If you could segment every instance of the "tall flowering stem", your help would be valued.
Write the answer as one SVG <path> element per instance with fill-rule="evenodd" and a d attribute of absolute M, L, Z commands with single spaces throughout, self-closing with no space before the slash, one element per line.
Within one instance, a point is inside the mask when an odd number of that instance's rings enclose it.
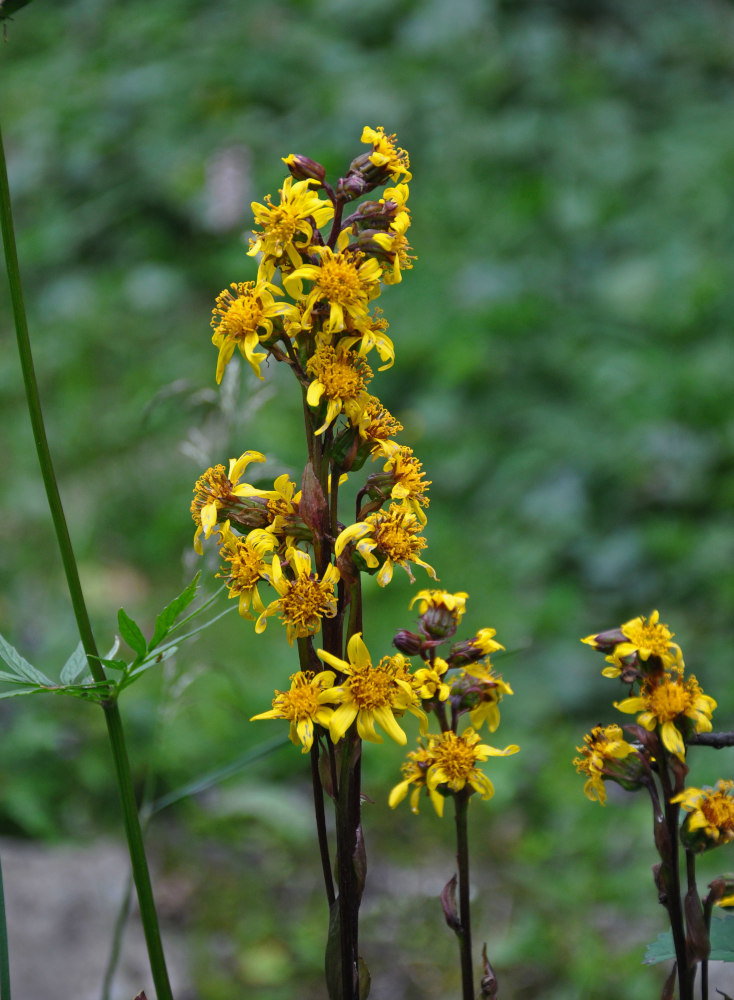
<path fill-rule="evenodd" d="M 373 657 L 365 640 L 360 576 L 371 574 L 384 589 L 401 569 L 414 582 L 414 566 L 435 580 L 435 570 L 424 558 L 429 483 L 413 450 L 395 440 L 402 427 L 373 392 L 372 381 L 395 361 L 396 351 L 376 299 L 411 270 L 414 259 L 406 234 L 410 224 L 408 155 L 382 127 L 365 127 L 360 138 L 365 148 L 336 182 L 328 182 L 324 166 L 299 153 L 283 158 L 289 172 L 277 195 L 252 204 L 256 226 L 248 254 L 259 259 L 254 280 L 233 282 L 217 297 L 212 319 L 217 381 L 238 352 L 261 379 L 272 361 L 288 366 L 302 397 L 307 459 L 299 483 L 284 475 L 273 481 L 244 481 L 249 463 L 261 463 L 266 457 L 251 450 L 200 475 L 191 508 L 197 552 L 207 538 L 217 539 L 229 593 L 260 634 L 274 617 L 282 623 L 288 644 L 298 641 L 299 669 L 275 694 L 271 708 L 253 718 L 288 720 L 292 742 L 310 755 L 318 844 L 329 914 L 325 977 L 330 1000 L 365 1000 L 370 977 L 359 950 L 359 910 L 366 877 L 366 856 L 361 821 L 361 762 L 365 743 L 382 743 L 384 734 L 403 746 L 409 740 L 401 722 L 408 713 L 416 717 L 433 753 L 429 792 L 435 805 L 456 794 L 460 812 L 462 904 L 466 929 L 462 959 L 466 997 L 471 970 L 465 811 L 474 790 L 488 799 L 492 786 L 474 765 L 497 751 L 481 743 L 471 726 L 459 734 L 458 719 L 471 715 L 473 726 L 498 724 L 497 701 L 511 689 L 491 673 L 487 654 L 499 647 L 488 628 L 452 652 L 452 663 L 437 658 L 436 647 L 455 631 L 467 594 L 421 597 L 422 638 L 405 650 L 396 636 L 397 653 Z M 357 488 L 354 520 L 340 511 L 341 486 L 368 466 Z M 450 626 L 437 642 L 430 629 L 443 601 L 449 609 Z M 335 853 L 327 837 L 326 808 L 329 798 L 335 807 Z M 429 713 L 435 713 L 439 733 L 427 737 Z M 444 701 L 452 695 L 451 729 Z"/>
<path fill-rule="evenodd" d="M 0 223 L 20 360 L 31 425 L 54 528 L 81 641 L 94 680 L 102 685 L 107 680 L 98 652 L 88 613 L 54 470 L 43 418 L 28 329 L 15 239 L 4 147 L 0 130 Z M 121 718 L 116 698 L 111 695 L 101 702 L 103 708 L 121 802 L 124 823 L 153 978 L 159 1000 L 173 1000 L 163 950 L 142 834 Z"/>
<path fill-rule="evenodd" d="M 732 745 L 732 733 L 711 734 L 711 717 L 717 703 L 702 690 L 695 676 L 686 674 L 682 651 L 656 610 L 647 618 L 640 616 L 618 627 L 581 640 L 607 657 L 603 675 L 627 685 L 627 696 L 614 704 L 620 712 L 637 716 L 635 724 L 624 727 L 634 740 L 625 741 L 620 725 L 597 726 L 586 737 L 574 762 L 578 771 L 586 776 L 585 794 L 593 801 L 606 804 L 605 783 L 611 781 L 630 791 L 645 789 L 651 797 L 654 839 L 660 862 L 653 869 L 659 901 L 665 906 L 670 923 L 676 964 L 662 995 L 671 997 L 676 973 L 679 1000 L 693 1000 L 697 968 L 701 966 L 701 997 L 706 1000 L 708 993 L 709 928 L 712 906 L 730 894 L 724 879 L 702 904 L 696 884 L 695 855 L 734 840 L 734 781 L 719 781 L 714 789 L 686 788 L 688 745 L 706 745 L 717 748 Z M 681 857 L 685 857 L 685 885 L 681 873 Z"/>
<path fill-rule="evenodd" d="M 469 877 L 469 849 L 467 823 L 469 799 L 465 789 L 454 797 L 457 844 L 457 856 L 459 895 L 459 926 L 455 929 L 459 943 L 462 983 L 462 1000 L 474 1000 L 474 979 L 472 949 Z"/>

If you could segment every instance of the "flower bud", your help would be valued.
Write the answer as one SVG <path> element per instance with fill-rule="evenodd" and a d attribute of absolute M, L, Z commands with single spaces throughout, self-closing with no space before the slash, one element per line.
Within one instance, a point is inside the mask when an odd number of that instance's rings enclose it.
<path fill-rule="evenodd" d="M 616 646 L 626 641 L 626 637 L 621 628 L 616 628 L 593 635 L 588 636 L 580 640 L 584 643 L 601 652 L 608 653 L 613 652 Z"/>
<path fill-rule="evenodd" d="M 306 156 L 299 154 L 290 154 L 282 160 L 287 166 L 292 176 L 297 180 L 316 180 L 319 184 L 324 181 L 326 173 L 324 166 Z"/>
<path fill-rule="evenodd" d="M 421 655 L 423 649 L 424 641 L 423 637 L 406 629 L 400 629 L 395 635 L 393 639 L 393 644 L 399 651 L 408 656 Z"/>
<path fill-rule="evenodd" d="M 714 904 L 725 907 L 734 906 L 734 874 L 729 873 L 719 876 L 708 884 L 709 892 L 706 902 L 710 904 Z"/>

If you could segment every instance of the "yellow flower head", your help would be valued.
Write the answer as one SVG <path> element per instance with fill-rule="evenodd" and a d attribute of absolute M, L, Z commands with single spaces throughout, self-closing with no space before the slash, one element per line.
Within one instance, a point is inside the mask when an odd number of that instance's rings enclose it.
<path fill-rule="evenodd" d="M 412 269 L 413 261 L 417 259 L 411 252 L 413 248 L 405 235 L 391 230 L 387 232 L 374 232 L 371 237 L 371 242 L 377 246 L 381 252 L 379 256 L 383 258 L 389 266 L 382 271 L 382 280 L 385 285 L 393 285 L 402 282 L 402 271 Z"/>
<path fill-rule="evenodd" d="M 369 157 L 370 162 L 389 176 L 393 183 L 402 180 L 407 183 L 413 178 L 409 170 L 410 165 L 408 153 L 403 149 L 396 146 L 396 134 L 386 135 L 383 127 L 379 126 L 375 129 L 365 125 L 360 142 L 373 145 L 373 151 Z"/>
<path fill-rule="evenodd" d="M 290 721 L 290 739 L 295 744 L 301 743 L 303 754 L 311 750 L 314 738 L 314 726 L 318 725 L 328 728 L 334 709 L 325 703 L 329 700 L 326 692 L 334 685 L 335 675 L 332 671 L 323 671 L 318 673 L 299 671 L 291 676 L 291 688 L 287 691 L 276 691 L 271 710 L 252 717 L 250 721 L 266 719 L 286 719 Z"/>
<path fill-rule="evenodd" d="M 674 803 L 680 803 L 688 815 L 681 831 L 681 838 L 687 847 L 700 852 L 734 840 L 734 780 L 719 780 L 714 788 L 689 788 L 670 800 Z"/>
<path fill-rule="evenodd" d="M 598 801 L 603 807 L 607 799 L 604 778 L 617 778 L 620 774 L 618 762 L 636 752 L 634 747 L 623 739 L 622 729 L 616 723 L 605 727 L 596 726 L 584 738 L 584 746 L 575 748 L 582 754 L 573 761 L 578 773 L 584 774 L 588 777 L 584 787 L 584 794 L 592 801 Z"/>
<path fill-rule="evenodd" d="M 363 329 L 369 321 L 368 305 L 370 301 L 380 294 L 381 267 L 375 259 L 366 259 L 361 252 L 347 249 L 352 230 L 348 227 L 339 234 L 335 252 L 329 247 L 314 247 L 312 251 L 320 257 L 319 265 L 305 264 L 283 278 L 284 284 L 293 298 L 301 297 L 301 283 L 304 279 L 314 283 L 307 297 L 306 307 L 301 321 L 307 328 L 315 323 L 314 313 L 323 301 L 328 305 L 328 315 L 321 324 L 324 331 L 331 334 L 340 332 L 348 328 Z"/>
<path fill-rule="evenodd" d="M 466 610 L 466 602 L 469 595 L 465 592 L 450 593 L 442 590 L 434 589 L 422 589 L 411 600 L 409 605 L 411 609 L 416 602 L 420 602 L 418 608 L 418 613 L 422 616 L 433 611 L 445 611 L 450 614 L 455 625 L 459 624 Z"/>
<path fill-rule="evenodd" d="M 422 508 L 428 506 L 429 500 L 427 493 L 431 482 L 425 479 L 425 473 L 422 468 L 422 464 L 409 447 L 401 446 L 388 456 L 384 468 L 385 475 L 389 476 L 392 482 L 390 495 L 393 500 L 406 502 L 417 516 L 421 524 L 425 526 L 426 518 Z"/>
<path fill-rule="evenodd" d="M 463 668 L 459 676 L 452 687 L 451 695 L 461 695 L 460 707 L 468 707 L 472 727 L 477 731 L 485 722 L 490 732 L 495 732 L 500 722 L 499 705 L 504 695 L 514 693 L 510 686 L 500 675 L 495 673 L 489 660 L 470 663 Z"/>
<path fill-rule="evenodd" d="M 683 657 L 679 646 L 672 641 L 674 635 L 667 626 L 659 621 L 659 612 L 655 609 L 647 620 L 643 615 L 630 620 L 617 629 L 585 637 L 581 641 L 602 652 L 608 652 L 607 661 L 611 665 L 603 670 L 603 675 L 609 677 L 619 677 L 625 666 L 622 662 L 634 657 L 639 664 L 659 669 L 658 660 L 664 669 L 673 669 L 682 673 L 684 669 Z M 654 660 L 649 664 L 651 656 Z"/>
<path fill-rule="evenodd" d="M 431 701 L 435 700 L 444 701 L 448 699 L 451 689 L 450 685 L 443 679 L 448 669 L 448 663 L 437 655 L 432 663 L 424 667 L 416 669 L 412 675 L 412 685 L 422 701 Z"/>
<path fill-rule="evenodd" d="M 382 311 L 375 306 L 374 313 L 367 319 L 358 336 L 346 336 L 340 342 L 340 346 L 352 348 L 358 343 L 360 344 L 358 353 L 360 357 L 365 357 L 374 347 L 383 363 L 377 370 L 382 371 L 391 367 L 394 362 L 395 354 L 393 342 L 386 334 L 388 323 L 383 317 Z"/>
<path fill-rule="evenodd" d="M 354 541 L 357 551 L 371 570 L 380 567 L 376 580 L 380 586 L 386 586 L 392 578 L 394 565 L 400 565 L 407 571 L 412 583 L 414 579 L 409 563 L 423 566 L 432 578 L 436 578 L 435 569 L 419 558 L 419 554 L 426 546 L 426 540 L 419 536 L 421 525 L 414 513 L 407 506 L 392 503 L 388 511 L 378 511 L 368 515 L 366 519 L 350 526 L 341 532 L 335 543 L 335 553 L 338 558 L 347 544 Z M 383 558 L 382 566 L 375 555 L 375 551 Z"/>
<path fill-rule="evenodd" d="M 429 790 L 441 790 L 454 793 L 463 790 L 467 785 L 483 799 L 489 799 L 494 793 L 494 787 L 487 777 L 476 767 L 477 763 L 485 761 L 491 756 L 506 756 L 518 752 L 519 746 L 511 745 L 502 750 L 480 743 L 480 735 L 468 727 L 461 736 L 450 730 L 436 736 L 429 737 L 428 749 L 433 759 L 426 776 L 426 784 Z"/>
<path fill-rule="evenodd" d="M 219 350 L 216 375 L 216 382 L 220 383 L 225 369 L 237 347 L 247 360 L 258 377 L 262 379 L 260 367 L 268 354 L 257 350 L 259 345 L 274 334 L 273 318 L 278 317 L 297 318 L 296 306 L 285 303 L 276 303 L 273 296 L 283 294 L 282 290 L 262 278 L 256 282 L 232 283 L 229 289 L 223 290 L 217 298 L 211 322 L 214 331 L 212 342 Z"/>
<path fill-rule="evenodd" d="M 255 631 L 259 634 L 265 630 L 268 616 L 279 613 L 286 628 L 288 642 L 292 645 L 294 639 L 313 635 L 320 630 L 322 618 L 333 618 L 337 610 L 337 600 L 333 590 L 340 578 L 339 571 L 330 563 L 321 579 L 311 572 L 311 560 L 309 555 L 296 548 L 290 548 L 287 557 L 287 564 L 291 572 L 290 576 L 285 576 L 278 554 L 273 556 L 272 566 L 267 578 L 280 596 L 266 607 L 257 620 Z"/>
<path fill-rule="evenodd" d="M 217 523 L 219 511 L 237 503 L 238 499 L 246 495 L 251 495 L 251 488 L 245 484 L 240 485 L 239 480 L 250 462 L 264 462 L 266 457 L 257 451 L 248 450 L 237 459 L 230 459 L 228 474 L 221 464 L 207 470 L 197 481 L 194 488 L 194 498 L 191 505 L 191 514 L 197 526 L 194 542 L 194 549 L 201 555 L 203 551 L 200 538 L 202 532 L 207 539 Z"/>
<path fill-rule="evenodd" d="M 419 748 L 408 753 L 407 760 L 400 768 L 405 778 L 391 790 L 388 801 L 390 807 L 395 808 L 406 796 L 409 789 L 413 786 L 410 798 L 410 810 L 416 815 L 419 811 L 418 807 L 421 790 L 426 789 L 436 812 L 440 818 L 443 814 L 445 798 L 437 791 L 428 789 L 426 782 L 426 776 L 428 769 L 434 761 L 431 752 L 424 746 L 423 741 L 418 740 Z"/>
<path fill-rule="evenodd" d="M 254 238 L 250 240 L 250 257 L 262 252 L 264 270 L 270 279 L 284 254 L 291 269 L 299 267 L 303 262 L 299 252 L 307 252 L 314 237 L 314 222 L 318 229 L 333 217 L 334 211 L 332 202 L 322 200 L 312 186 L 318 182 L 314 180 L 301 180 L 294 183 L 293 177 L 289 176 L 284 180 L 283 187 L 279 190 L 280 205 L 273 205 L 269 194 L 265 198 L 266 204 L 252 202 L 252 207 L 256 224 L 262 227 L 262 231 L 254 234 Z"/>
<path fill-rule="evenodd" d="M 389 229 L 393 232 L 400 234 L 405 234 L 411 225 L 410 210 L 406 207 L 409 196 L 409 189 L 408 184 L 403 182 L 384 190 L 380 203 L 384 208 L 384 212 L 390 219 Z"/>
<path fill-rule="evenodd" d="M 690 732 L 708 732 L 712 730 L 711 715 L 716 706 L 715 700 L 704 694 L 693 674 L 684 680 L 681 676 L 666 672 L 662 675 L 651 676 L 645 682 L 638 697 L 631 697 L 614 704 L 620 711 L 630 714 L 639 713 L 637 723 L 651 732 L 659 726 L 663 744 L 668 751 L 684 762 L 685 756 L 685 737 Z"/>
<path fill-rule="evenodd" d="M 228 566 L 222 566 L 221 576 L 225 577 L 230 598 L 239 598 L 239 613 L 246 618 L 252 618 L 250 611 L 251 604 L 258 615 L 264 611 L 264 606 L 260 598 L 257 587 L 264 573 L 268 573 L 269 567 L 264 561 L 265 554 L 271 552 L 277 542 L 271 533 L 255 528 L 245 537 L 234 535 L 227 520 L 220 530 L 221 545 L 220 556 Z"/>
<path fill-rule="evenodd" d="M 324 345 L 317 349 L 306 365 L 307 371 L 313 379 L 308 388 L 307 397 L 308 404 L 316 409 L 323 401 L 327 401 L 327 409 L 323 424 L 314 432 L 321 435 L 343 411 L 353 426 L 358 426 L 369 396 L 364 389 L 372 377 L 372 369 L 353 351 L 335 350 L 332 346 Z"/>
<path fill-rule="evenodd" d="M 392 438 L 404 428 L 382 404 L 378 397 L 369 395 L 365 405 L 359 427 L 360 436 L 372 443 L 371 452 L 386 455 L 391 454 L 400 447 Z"/>
<path fill-rule="evenodd" d="M 407 737 L 395 719 L 407 710 L 425 722 L 425 716 L 410 681 L 410 676 L 404 657 L 400 654 L 384 657 L 374 666 L 360 632 L 351 637 L 347 646 L 348 662 L 320 649 L 316 651 L 319 658 L 347 677 L 343 683 L 329 690 L 329 701 L 338 704 L 329 724 L 332 741 L 338 742 L 355 720 L 360 738 L 380 744 L 382 739 L 375 729 L 376 723 L 397 743 L 405 745 Z"/>

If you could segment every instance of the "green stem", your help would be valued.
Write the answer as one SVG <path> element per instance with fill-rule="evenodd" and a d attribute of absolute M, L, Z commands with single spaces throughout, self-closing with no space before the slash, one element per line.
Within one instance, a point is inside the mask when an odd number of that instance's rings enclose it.
<path fill-rule="evenodd" d="M 457 932 L 459 943 L 462 978 L 462 1000 L 474 1000 L 470 902 L 469 893 L 469 857 L 467 819 L 469 797 L 464 789 L 454 795 L 457 842 L 457 858 L 459 877 L 458 881 L 459 893 L 459 915 L 461 930 Z"/>
<path fill-rule="evenodd" d="M 119 709 L 116 702 L 103 704 L 122 806 L 124 823 L 143 927 L 153 978 L 158 1000 L 172 1000 L 172 993 L 165 961 L 138 811 L 135 800 L 130 768 Z"/>
<path fill-rule="evenodd" d="M 44 424 L 27 325 L 17 253 L 4 148 L 0 130 L 0 223 L 22 372 L 31 424 L 45 488 L 79 633 L 92 675 L 97 682 L 104 683 L 107 677 L 98 658 L 97 647 L 82 590 L 78 571 L 54 470 Z M 160 935 L 139 819 L 135 802 L 130 768 L 117 701 L 110 699 L 102 703 L 108 731 L 121 800 L 125 828 L 154 982 L 159 1000 L 173 1000 L 160 939 Z"/>
<path fill-rule="evenodd" d="M 105 673 L 97 658 L 98 654 L 80 583 L 78 572 L 54 471 L 45 429 L 31 349 L 23 297 L 13 224 L 4 148 L 0 130 L 0 218 L 8 279 L 22 372 L 31 424 L 42 475 L 81 640 L 95 681 L 103 683 L 106 679 Z"/>
<path fill-rule="evenodd" d="M 0 866 L 0 1000 L 11 1000 L 10 984 L 9 955 L 7 933 L 7 926 L 1 864 Z"/>

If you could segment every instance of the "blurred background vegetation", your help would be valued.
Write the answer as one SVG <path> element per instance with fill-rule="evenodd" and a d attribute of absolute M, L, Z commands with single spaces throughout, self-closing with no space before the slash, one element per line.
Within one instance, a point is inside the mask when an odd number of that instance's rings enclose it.
<path fill-rule="evenodd" d="M 383 124 L 411 154 L 414 270 L 382 299 L 398 361 L 373 383 L 433 479 L 427 555 L 447 589 L 470 592 L 468 629 L 492 624 L 509 651 L 497 664 L 513 687 L 495 743 L 520 742 L 523 753 L 490 768 L 498 795 L 472 808 L 477 941 L 487 938 L 505 996 L 551 1000 L 643 1000 L 659 991 L 660 971 L 640 967 L 644 944 L 664 926 L 648 870 L 654 860 L 647 803 L 619 794 L 603 810 L 587 802 L 570 762 L 585 730 L 616 718 L 610 703 L 619 693 L 577 638 L 657 607 L 682 644 L 689 668 L 719 701 L 717 729 L 732 726 L 731 648 L 734 637 L 734 351 L 731 334 L 734 256 L 734 6 L 723 0 L 667 6 L 652 0 L 270 0 L 36 2 L 11 21 L 0 55 L 0 100 L 30 324 L 47 420 L 68 516 L 101 646 L 111 645 L 120 604 L 145 626 L 194 573 L 190 489 L 203 468 L 252 448 L 269 453 L 268 475 L 287 468 L 299 479 L 303 458 L 297 395 L 273 367 L 263 387 L 242 368 L 217 389 L 208 317 L 220 288 L 254 274 L 242 234 L 252 225 L 248 202 L 278 190 L 287 152 L 306 152 L 337 176 L 358 150 L 362 125 Z M 180 916 L 190 943 L 192 994 L 205 1000 L 246 996 L 252 1000 L 320 997 L 324 922 L 303 757 L 283 748 L 159 816 L 149 834 L 161 868 L 186 873 L 192 889 Z M 276 626 L 258 640 L 235 612 L 183 651 L 170 675 L 148 677 L 122 702 L 139 782 L 152 770 L 158 795 L 229 762 L 276 735 L 276 723 L 248 724 L 295 667 Z M 386 808 L 403 751 L 368 747 L 365 822 L 371 868 L 362 942 L 378 998 L 450 998 L 458 991 L 455 945 L 435 897 L 453 870 L 452 823 Z M 118 810 L 100 713 L 76 701 L 21 699 L 1 703 L 0 833 L 36 839 L 88 839 L 117 830 Z M 0 455 L 0 630 L 41 668 L 57 669 L 76 642 L 24 406 L 5 283 L 0 281 Z M 411 624 L 407 578 L 384 591 L 367 586 L 368 644 L 387 648 L 396 627 Z M 729 757 L 691 751 L 694 784 L 731 774 Z M 205 590 L 213 591 L 216 562 L 204 559 Z M 702 878 L 728 865 L 714 853 Z"/>

